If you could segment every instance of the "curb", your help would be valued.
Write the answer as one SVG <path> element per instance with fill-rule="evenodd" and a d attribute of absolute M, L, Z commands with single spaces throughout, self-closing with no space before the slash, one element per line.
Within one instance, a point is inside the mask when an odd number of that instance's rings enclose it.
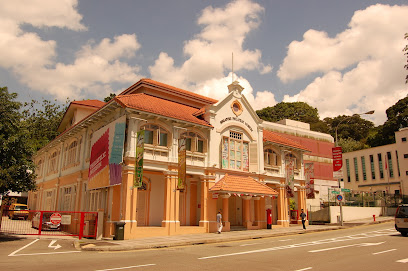
<path fill-rule="evenodd" d="M 104 246 L 100 246 L 94 245 L 95 242 L 86 243 L 81 246 L 80 241 L 75 239 L 74 243 L 74 247 L 78 250 L 89 251 L 127 251 L 132 250 L 153 249 L 174 247 L 183 246 L 193 245 L 210 244 L 246 240 L 267 238 L 284 236 L 289 235 L 305 234 L 310 233 L 344 229 L 353 228 L 353 227 L 362 226 L 385 223 L 388 222 L 393 221 L 393 219 L 388 219 L 386 220 L 364 223 L 349 225 L 340 226 L 336 226 L 329 228 L 325 228 L 306 230 L 307 231 L 299 230 L 287 232 L 283 232 L 260 234 L 255 234 L 251 236 L 246 235 L 244 236 L 233 236 L 225 237 L 217 235 L 217 238 L 210 238 L 210 234 L 208 238 L 200 240 L 185 240 L 166 242 L 167 241 L 158 242 L 155 244 L 124 244 L 110 243 L 113 245 Z"/>

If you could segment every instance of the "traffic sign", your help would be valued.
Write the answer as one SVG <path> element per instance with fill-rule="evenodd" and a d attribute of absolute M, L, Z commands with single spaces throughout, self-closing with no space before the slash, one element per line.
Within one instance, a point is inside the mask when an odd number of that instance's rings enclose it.
<path fill-rule="evenodd" d="M 342 201 L 343 198 L 342 195 L 337 195 L 337 199 L 338 201 Z"/>
<path fill-rule="evenodd" d="M 50 221 L 53 225 L 57 225 L 61 223 L 61 221 L 62 217 L 60 213 L 53 213 L 50 217 Z"/>
<path fill-rule="evenodd" d="M 331 191 L 332 194 L 340 194 L 340 192 L 338 191 Z"/>
<path fill-rule="evenodd" d="M 350 192 L 350 189 L 348 189 L 342 188 L 341 191 L 344 192 Z"/>

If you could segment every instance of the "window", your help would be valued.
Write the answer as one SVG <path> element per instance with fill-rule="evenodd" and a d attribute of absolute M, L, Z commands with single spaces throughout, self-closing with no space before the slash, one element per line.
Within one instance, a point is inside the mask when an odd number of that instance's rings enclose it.
<path fill-rule="evenodd" d="M 36 172 L 38 176 L 39 177 L 43 176 L 42 175 L 43 165 L 43 161 L 41 158 L 38 162 Z"/>
<path fill-rule="evenodd" d="M 377 153 L 379 165 L 380 174 L 380 178 L 383 179 L 384 177 L 383 166 L 382 159 L 382 155 L 379 153 L 378 155 Z"/>
<path fill-rule="evenodd" d="M 357 159 L 355 156 L 353 159 L 354 163 L 355 175 L 356 182 L 360 181 L 359 180 L 358 167 Z"/>
<path fill-rule="evenodd" d="M 193 132 L 185 132 L 180 135 L 181 138 L 186 138 L 186 149 L 187 151 L 203 153 L 207 151 L 204 148 L 205 144 L 204 143 L 204 139 L 200 134 Z"/>
<path fill-rule="evenodd" d="M 408 154 L 404 154 L 404 158 L 408 158 Z"/>
<path fill-rule="evenodd" d="M 165 129 L 157 125 L 153 124 L 147 124 L 141 127 L 145 130 L 144 143 L 149 144 L 163 146 L 163 147 L 167 147 L 170 145 L 169 142 L 170 137 L 169 136 L 170 133 Z"/>
<path fill-rule="evenodd" d="M 408 138 L 404 137 L 400 139 L 403 141 L 401 142 L 406 142 L 408 140 L 406 139 Z"/>
<path fill-rule="evenodd" d="M 75 163 L 76 162 L 76 158 L 78 143 L 78 141 L 74 141 L 68 146 L 67 151 L 67 156 L 66 165 L 70 165 Z"/>
<path fill-rule="evenodd" d="M 371 170 L 372 178 L 374 181 L 376 177 L 375 174 L 374 160 L 373 155 L 370 155 L 370 160 Z"/>
<path fill-rule="evenodd" d="M 351 180 L 350 175 L 350 170 L 349 159 L 346 159 L 346 166 L 347 172 L 348 182 L 352 181 Z"/>
<path fill-rule="evenodd" d="M 53 172 L 57 171 L 57 151 L 56 151 L 52 153 L 49 158 L 49 167 L 48 172 Z"/>
<path fill-rule="evenodd" d="M 387 156 L 389 171 L 389 177 L 394 177 L 393 168 L 392 160 L 391 155 L 391 153 L 389 152 L 387 152 Z"/>
<path fill-rule="evenodd" d="M 398 151 L 396 151 L 397 166 L 398 172 L 398 176 L 402 176 L 400 174 L 400 168 L 399 164 Z"/>
<path fill-rule="evenodd" d="M 365 161 L 365 157 L 363 156 L 361 156 L 361 160 L 363 175 L 363 179 L 364 181 L 367 180 L 366 168 Z"/>
<path fill-rule="evenodd" d="M 278 157 L 277 155 L 273 150 L 269 149 L 265 149 L 264 152 L 264 161 L 265 165 L 270 166 L 278 166 Z"/>
<path fill-rule="evenodd" d="M 76 193 L 76 187 L 74 184 L 73 186 L 69 186 L 60 188 L 60 199 L 59 203 L 60 205 L 59 209 L 62 211 L 74 211 L 75 207 Z"/>
<path fill-rule="evenodd" d="M 222 146 L 222 168 L 226 168 L 247 171 L 249 171 L 249 143 L 242 140 L 242 134 L 236 132 L 230 131 L 230 137 L 223 137 Z"/>

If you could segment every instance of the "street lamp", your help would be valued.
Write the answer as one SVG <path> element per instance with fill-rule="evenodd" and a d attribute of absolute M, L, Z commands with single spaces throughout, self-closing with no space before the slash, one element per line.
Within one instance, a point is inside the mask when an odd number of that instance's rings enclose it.
<path fill-rule="evenodd" d="M 358 114 L 354 114 L 340 121 L 337 125 L 335 129 L 335 139 L 336 143 L 335 145 L 337 148 L 338 144 L 338 140 L 337 133 L 339 125 L 344 122 L 344 121 L 349 119 L 353 117 L 353 116 L 357 116 L 369 114 L 374 114 L 375 111 L 373 110 L 367 112 Z M 343 226 L 343 214 L 342 205 L 342 201 L 339 202 L 340 206 L 340 225 Z M 338 187 L 341 188 L 340 178 L 339 180 L 338 178 Z"/>

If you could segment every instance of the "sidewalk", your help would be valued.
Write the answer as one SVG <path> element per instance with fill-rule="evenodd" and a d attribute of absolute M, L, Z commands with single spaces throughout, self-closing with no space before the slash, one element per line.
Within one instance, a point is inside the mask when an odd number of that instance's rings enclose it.
<path fill-rule="evenodd" d="M 212 233 L 196 234 L 167 236 L 143 238 L 129 240 L 103 240 L 99 241 L 83 239 L 84 240 L 76 240 L 74 244 L 77 249 L 89 251 L 120 251 L 170 247 L 191 245 L 217 243 L 264 238 L 269 237 L 274 237 L 323 231 L 334 230 L 362 225 L 375 224 L 393 221 L 395 217 L 378 217 L 375 222 L 371 219 L 364 219 L 347 222 L 343 222 L 344 226 L 342 227 L 338 225 L 309 225 L 306 230 L 302 230 L 302 225 L 297 225 L 284 228 L 277 228 L 258 230 L 249 230 L 241 231 L 223 232 L 220 234 Z"/>

